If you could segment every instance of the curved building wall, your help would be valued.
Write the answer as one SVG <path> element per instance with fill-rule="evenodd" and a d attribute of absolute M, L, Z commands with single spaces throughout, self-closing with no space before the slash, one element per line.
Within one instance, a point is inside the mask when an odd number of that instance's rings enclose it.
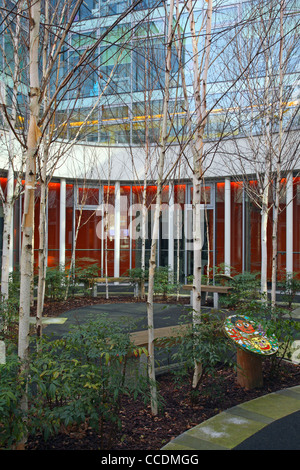
<path fill-rule="evenodd" d="M 55 177 L 49 185 L 49 194 L 47 208 L 47 252 L 48 266 L 68 265 L 74 248 L 76 263 L 81 265 L 98 264 L 99 275 L 120 276 L 125 275 L 128 269 L 140 266 L 141 256 L 141 218 L 143 187 L 143 182 L 116 180 L 107 181 L 99 180 L 90 181 Z M 250 201 L 242 182 L 238 182 L 229 177 L 220 177 L 206 180 L 202 195 L 203 211 L 203 236 L 204 242 L 202 255 L 204 271 L 224 264 L 231 267 L 233 272 L 251 271 L 259 273 L 261 260 L 260 245 L 260 209 Z M 178 181 L 169 180 L 164 187 L 157 260 L 158 264 L 176 269 L 178 259 L 182 282 L 192 273 L 193 254 L 192 233 L 192 186 L 190 180 L 182 179 Z M 281 182 L 286 189 L 280 203 L 280 211 L 278 233 L 278 272 L 300 272 L 300 177 L 288 175 Z M 20 226 L 22 218 L 23 197 L 16 201 L 14 212 L 14 267 L 18 266 L 21 242 Z M 150 254 L 151 228 L 157 186 L 151 181 L 147 187 L 147 203 L 148 213 L 146 245 L 147 260 Z M 39 242 L 38 230 L 39 220 L 39 190 L 37 186 L 35 210 L 35 263 L 37 267 Z M 270 210 L 268 237 L 268 254 L 272 254 L 271 237 L 272 210 Z M 269 256 L 268 271 L 269 279 L 271 274 L 271 256 Z M 2 177 L 1 185 L 5 193 L 6 178 Z M 106 201 L 108 205 L 107 220 L 104 216 Z M 3 214 L 0 216 L 0 232 L 2 226 Z M 77 240 L 76 231 L 78 226 Z"/>

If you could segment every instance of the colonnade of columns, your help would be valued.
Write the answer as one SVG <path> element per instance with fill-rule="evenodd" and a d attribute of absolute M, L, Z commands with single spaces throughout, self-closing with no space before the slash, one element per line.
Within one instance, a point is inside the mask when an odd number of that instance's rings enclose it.
<path fill-rule="evenodd" d="M 293 272 L 293 175 L 291 173 L 287 175 L 286 198 L 286 272 Z M 231 266 L 231 180 L 228 176 L 225 180 L 225 196 L 224 207 L 225 211 L 224 222 L 224 262 L 225 266 Z M 66 178 L 60 178 L 60 217 L 59 238 L 60 242 L 59 251 L 59 262 L 61 266 L 65 265 L 65 251 L 66 245 L 65 241 L 66 235 Z M 120 277 L 120 185 L 120 180 L 115 183 L 115 227 L 114 234 L 115 238 L 114 253 L 114 277 Z M 172 209 L 174 201 L 174 193 L 172 190 L 172 183 L 170 183 L 169 217 L 169 225 L 168 262 L 170 267 L 174 269 L 174 225 L 173 223 L 174 213 Z M 186 216 L 183 220 L 186 221 Z"/>

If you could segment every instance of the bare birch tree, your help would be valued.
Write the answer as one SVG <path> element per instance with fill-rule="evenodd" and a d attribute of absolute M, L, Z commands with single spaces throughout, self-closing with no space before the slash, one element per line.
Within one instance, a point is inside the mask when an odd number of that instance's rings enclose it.
<path fill-rule="evenodd" d="M 21 82 L 22 67 L 20 54 L 22 37 L 21 20 L 21 14 L 24 7 L 24 0 L 16 3 L 13 14 L 16 22 L 12 24 L 11 19 L 7 14 L 7 8 L 3 9 L 0 14 L 5 28 L 5 35 L 12 44 L 12 62 L 10 62 L 11 55 L 7 56 L 5 47 L 1 48 L 2 55 L 5 61 L 5 66 L 9 71 L 12 78 L 12 87 L 10 125 L 9 124 L 7 145 L 8 155 L 7 184 L 6 189 L 6 196 L 0 185 L 0 196 L 3 207 L 4 216 L 2 258 L 1 279 L 1 292 L 4 298 L 8 300 L 9 292 L 9 274 L 11 269 L 13 244 L 13 230 L 12 232 L 13 221 L 14 203 L 19 196 L 22 189 L 21 184 L 21 177 L 23 169 L 23 154 L 20 159 L 16 157 L 18 144 L 16 141 L 15 136 L 18 119 L 18 95 Z M 6 95 L 5 86 L 2 91 L 1 101 L 3 104 L 4 122 L 7 115 Z M 4 7 L 7 6 L 5 1 Z"/>
<path fill-rule="evenodd" d="M 188 0 L 187 7 L 189 15 L 193 54 L 193 87 L 196 115 L 196 130 L 194 139 L 192 143 L 193 155 L 193 299 L 194 323 L 200 322 L 201 302 L 201 287 L 202 265 L 202 247 L 203 243 L 201 229 L 202 222 L 201 217 L 201 188 L 203 180 L 204 168 L 204 133 L 207 116 L 206 104 L 207 86 L 207 80 L 210 56 L 212 16 L 212 1 L 208 0 L 205 23 L 204 27 L 205 31 L 204 48 L 201 64 L 199 64 L 199 51 L 198 46 L 200 30 L 198 33 L 195 28 L 194 7 L 192 0 Z M 202 372 L 201 362 L 196 360 L 193 382 L 193 387 L 196 387 Z"/>
<path fill-rule="evenodd" d="M 32 268 L 34 213 L 34 197 L 36 181 L 36 158 L 41 132 L 37 124 L 39 117 L 39 103 L 40 93 L 39 70 L 39 40 L 40 24 L 41 4 L 41 0 L 36 0 L 32 3 L 29 3 L 28 7 L 29 25 L 29 50 L 30 104 L 30 113 L 27 140 L 26 170 L 25 179 L 24 211 L 22 227 L 23 237 L 20 272 L 21 270 L 19 325 L 19 342 L 18 353 L 20 358 L 24 361 L 28 361 L 29 335 L 29 323 L 30 301 L 31 279 Z"/>
<path fill-rule="evenodd" d="M 296 16 L 294 22 L 285 10 L 285 2 L 276 2 L 269 0 L 265 5 L 254 1 L 245 29 L 232 44 L 231 54 L 235 59 L 235 67 L 231 68 L 227 59 L 231 79 L 237 77 L 248 63 L 247 72 L 240 76 L 238 80 L 240 91 L 237 95 L 240 101 L 232 108 L 232 115 L 237 117 L 240 132 L 244 137 L 245 141 L 233 140 L 234 151 L 229 153 L 230 159 L 226 159 L 226 163 L 234 177 L 244 182 L 244 188 L 250 199 L 261 211 L 261 290 L 263 297 L 267 298 L 268 260 L 272 258 L 272 302 L 275 304 L 277 268 L 277 235 L 280 194 L 283 188 L 282 179 L 286 173 L 294 168 L 299 158 L 299 146 L 292 126 L 299 111 L 299 105 L 294 104 L 292 98 L 294 84 L 298 82 L 299 77 L 297 73 L 293 73 L 292 64 L 297 56 L 298 40 L 297 25 L 299 21 Z M 272 213 L 272 253 L 268 253 L 268 227 L 270 215 Z"/>
<path fill-rule="evenodd" d="M 157 173 L 157 187 L 155 209 L 153 225 L 149 267 L 148 293 L 147 300 L 148 336 L 148 374 L 150 382 L 151 402 L 152 415 L 156 415 L 158 412 L 157 393 L 155 373 L 154 340 L 154 323 L 153 306 L 154 284 L 154 279 L 156 264 L 156 251 L 159 228 L 159 220 L 161 209 L 162 183 L 163 183 L 164 167 L 166 147 L 166 139 L 168 131 L 167 124 L 169 97 L 169 89 L 171 69 L 171 53 L 175 30 L 173 29 L 174 0 L 170 1 L 168 16 L 167 44 L 166 51 L 165 74 L 163 113 L 159 157 Z"/>

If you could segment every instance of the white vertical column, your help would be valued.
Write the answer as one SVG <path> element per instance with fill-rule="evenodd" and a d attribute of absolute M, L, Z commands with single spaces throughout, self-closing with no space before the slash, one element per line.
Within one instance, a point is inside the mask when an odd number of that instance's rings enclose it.
<path fill-rule="evenodd" d="M 12 205 L 11 225 L 10 228 L 10 239 L 9 258 L 9 272 L 13 272 L 14 256 L 14 205 Z"/>
<path fill-rule="evenodd" d="M 60 216 L 59 239 L 59 265 L 62 267 L 66 266 L 65 265 L 65 250 L 66 246 L 65 242 L 66 238 L 66 180 L 67 179 L 63 178 L 60 181 Z"/>
<path fill-rule="evenodd" d="M 170 268 L 170 270 L 174 271 L 174 184 L 170 182 L 169 185 L 169 196 L 168 201 L 169 199 L 168 218 L 168 264 Z"/>
<path fill-rule="evenodd" d="M 225 178 L 225 204 L 224 219 L 225 217 L 224 225 L 225 223 L 224 232 L 224 262 L 227 267 L 226 270 L 226 274 L 230 275 L 231 255 L 231 187 L 231 183 L 230 178 Z"/>
<path fill-rule="evenodd" d="M 293 273 L 293 176 L 291 171 L 287 176 L 286 191 L 286 273 Z"/>
<path fill-rule="evenodd" d="M 114 237 L 115 235 L 114 244 L 114 277 L 119 277 L 120 275 L 120 213 L 121 209 L 120 202 L 120 182 L 116 182 L 115 185 L 115 209 L 114 232 Z"/>

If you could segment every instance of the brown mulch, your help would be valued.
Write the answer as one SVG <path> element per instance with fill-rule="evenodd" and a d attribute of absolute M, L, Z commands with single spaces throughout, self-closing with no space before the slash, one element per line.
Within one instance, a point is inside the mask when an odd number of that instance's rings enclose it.
<path fill-rule="evenodd" d="M 195 426 L 221 412 L 234 406 L 272 392 L 293 386 L 300 385 L 300 365 L 296 365 L 286 361 L 282 362 L 279 371 L 276 375 L 272 374 L 271 363 L 266 360 L 264 364 L 264 383 L 262 388 L 246 391 L 236 383 L 236 373 L 234 369 L 220 369 L 215 376 L 208 376 L 200 387 L 198 395 L 192 401 L 189 385 L 186 380 L 183 384 L 176 383 L 172 374 L 168 373 L 157 378 L 159 392 L 163 402 L 162 408 L 157 416 L 153 416 L 149 405 L 145 405 L 141 399 L 134 400 L 124 397 L 120 414 L 121 426 L 115 433 L 112 439 L 107 441 L 111 428 L 104 433 L 106 441 L 102 441 L 99 435 L 89 427 L 88 422 L 78 427 L 71 427 L 45 441 L 42 436 L 35 436 L 28 440 L 26 450 L 95 450 L 136 451 L 159 450 L 168 442 L 190 428 Z"/>
<path fill-rule="evenodd" d="M 109 428 L 105 434 L 106 440 L 102 441 L 97 433 L 90 428 L 87 422 L 78 427 L 69 427 L 58 434 L 49 438 L 45 441 L 42 436 L 32 436 L 27 443 L 26 450 L 111 450 L 121 451 L 142 450 L 159 450 L 168 442 L 190 428 L 229 408 L 269 393 L 293 386 L 300 385 L 300 365 L 293 364 L 287 361 L 282 361 L 276 375 L 270 359 L 263 362 L 264 383 L 262 388 L 248 391 L 239 386 L 236 381 L 236 371 L 232 368 L 220 368 L 214 376 L 209 376 L 205 378 L 199 388 L 199 392 L 195 398 L 191 398 L 191 390 L 188 380 L 183 383 L 174 380 L 174 375 L 169 373 L 156 377 L 160 396 L 162 400 L 162 406 L 157 416 L 153 416 L 149 405 L 145 405 L 143 401 L 124 397 L 120 414 L 121 428 L 114 426 L 115 432 L 112 439 L 108 442 Z M 83 306 L 103 303 L 138 302 L 133 296 L 113 297 L 107 300 L 103 297 L 92 298 L 80 297 L 58 302 L 46 301 L 45 305 L 44 316 L 56 316 L 68 310 Z M 167 298 L 169 303 L 178 303 L 176 298 Z M 189 299 L 181 298 L 179 303 L 189 303 Z M 157 298 L 156 301 L 166 302 L 165 298 Z M 31 314 L 35 313 L 34 307 Z"/>

